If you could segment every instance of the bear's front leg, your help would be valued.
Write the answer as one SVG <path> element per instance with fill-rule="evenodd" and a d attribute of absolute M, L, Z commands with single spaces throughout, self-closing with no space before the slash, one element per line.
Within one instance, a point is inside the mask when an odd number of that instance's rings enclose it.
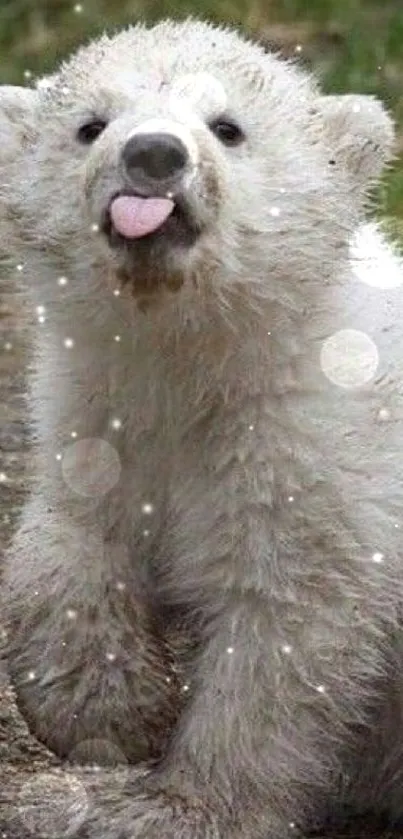
<path fill-rule="evenodd" d="M 330 677 L 331 660 L 338 667 L 336 648 L 329 644 L 325 661 L 311 667 L 315 652 L 304 644 L 314 644 L 319 625 L 316 621 L 314 631 L 296 622 L 292 650 L 277 626 L 269 603 L 257 590 L 238 594 L 214 627 L 197 664 L 190 689 L 192 695 L 166 755 L 158 770 L 154 771 L 111 810 L 102 806 L 90 813 L 83 836 L 106 839 L 283 839 L 296 836 L 307 820 L 320 818 L 326 792 L 334 792 L 332 771 L 337 769 L 347 712 L 337 694 L 337 682 L 343 675 L 340 669 Z M 290 623 L 298 616 L 291 605 L 283 604 Z"/>
<path fill-rule="evenodd" d="M 328 802 L 334 800 L 343 764 L 360 751 L 352 732 L 361 728 L 369 707 L 377 700 L 378 686 L 373 684 L 373 674 L 383 670 L 377 625 L 380 621 L 376 579 L 380 566 L 362 561 L 361 548 L 350 534 L 348 516 L 334 487 L 329 502 L 329 517 L 319 522 L 314 489 L 299 499 L 298 510 L 278 494 L 270 507 L 270 493 L 264 489 L 269 471 L 265 464 L 257 464 L 249 483 L 240 470 L 215 492 L 201 494 L 202 478 L 184 481 L 178 491 L 188 516 L 181 519 L 176 532 L 176 563 L 183 563 L 180 573 L 163 575 L 167 593 L 188 605 L 189 615 L 199 616 L 200 647 L 189 676 L 188 700 L 160 766 L 111 811 L 101 805 L 88 816 L 86 839 L 229 839 L 285 839 L 323 820 Z"/>
<path fill-rule="evenodd" d="M 105 541 L 103 530 L 94 523 L 79 524 L 55 508 L 50 511 L 38 500 L 29 503 L 11 552 L 6 559 L 2 596 L 2 615 L 7 631 L 7 656 L 9 672 L 19 706 L 34 734 L 60 756 L 83 762 L 138 761 L 159 756 L 178 712 L 178 689 L 172 657 L 151 615 L 139 572 L 124 545 Z"/>

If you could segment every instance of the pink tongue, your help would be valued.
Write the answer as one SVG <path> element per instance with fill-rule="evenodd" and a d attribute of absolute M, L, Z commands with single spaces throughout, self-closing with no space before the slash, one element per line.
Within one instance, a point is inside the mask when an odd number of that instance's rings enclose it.
<path fill-rule="evenodd" d="M 167 198 L 144 198 L 133 196 L 119 196 L 112 202 L 110 210 L 111 214 L 111 218 L 115 228 L 119 233 L 128 238 L 138 238 L 146 235 L 158 229 L 171 214 L 175 206 L 173 201 Z"/>

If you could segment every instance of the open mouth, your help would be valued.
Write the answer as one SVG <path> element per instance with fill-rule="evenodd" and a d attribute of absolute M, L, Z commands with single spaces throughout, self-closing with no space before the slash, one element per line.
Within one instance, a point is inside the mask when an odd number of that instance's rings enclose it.
<path fill-rule="evenodd" d="M 198 225 L 185 198 L 180 195 L 169 197 L 146 197 L 137 193 L 119 192 L 113 196 L 103 215 L 102 224 L 102 230 L 108 238 L 111 247 L 116 248 L 122 247 L 129 248 L 138 247 L 141 242 L 143 247 L 157 241 L 180 247 L 187 248 L 194 244 L 201 231 L 200 225 Z"/>

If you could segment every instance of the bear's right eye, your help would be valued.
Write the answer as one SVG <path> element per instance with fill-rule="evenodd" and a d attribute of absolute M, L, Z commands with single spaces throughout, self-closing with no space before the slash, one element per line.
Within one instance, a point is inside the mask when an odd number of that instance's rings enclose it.
<path fill-rule="evenodd" d="M 227 118 L 219 118 L 209 123 L 209 127 L 213 134 L 226 146 L 236 146 L 242 143 L 245 138 L 242 130 L 238 124 L 232 120 Z"/>
<path fill-rule="evenodd" d="M 78 129 L 77 134 L 77 138 L 80 143 L 88 145 L 95 141 L 97 139 L 107 126 L 107 122 L 103 120 L 99 119 L 96 119 L 84 124 Z"/>

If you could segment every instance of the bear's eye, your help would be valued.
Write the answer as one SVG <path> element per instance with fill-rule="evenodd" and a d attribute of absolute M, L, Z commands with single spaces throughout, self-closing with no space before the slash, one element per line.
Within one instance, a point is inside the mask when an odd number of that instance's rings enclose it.
<path fill-rule="evenodd" d="M 219 118 L 209 123 L 209 127 L 212 132 L 222 143 L 228 146 L 236 146 L 243 142 L 245 138 L 243 131 L 233 120 Z"/>
<path fill-rule="evenodd" d="M 78 129 L 77 134 L 77 138 L 80 143 L 89 145 L 97 139 L 107 126 L 107 122 L 103 120 L 99 119 L 95 119 L 84 124 Z"/>

